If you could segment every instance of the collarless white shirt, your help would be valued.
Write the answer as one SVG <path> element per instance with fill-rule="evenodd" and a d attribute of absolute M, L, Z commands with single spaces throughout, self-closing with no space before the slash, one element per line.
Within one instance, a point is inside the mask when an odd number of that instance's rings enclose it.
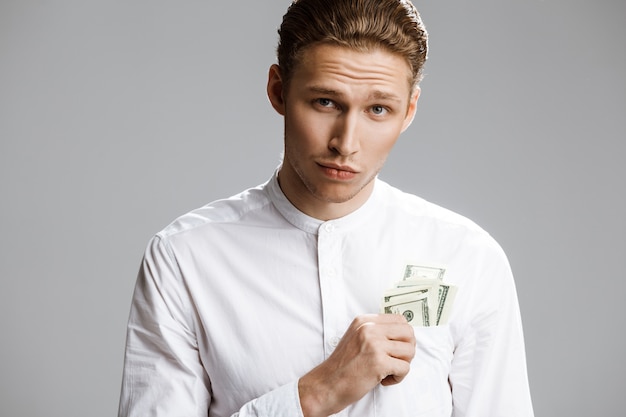
<path fill-rule="evenodd" d="M 284 196 L 274 175 L 269 182 L 230 198 L 217 201 L 182 216 L 151 239 L 140 268 L 129 319 L 119 417 L 136 416 L 273 416 L 302 416 L 297 391 L 297 379 L 330 356 L 351 321 L 358 315 L 378 312 L 383 293 L 401 279 L 405 264 L 437 264 L 446 266 L 445 281 L 459 286 L 448 325 L 414 328 L 417 344 L 410 372 L 400 384 L 376 388 L 337 415 L 356 417 L 450 416 L 461 417 L 532 417 L 520 315 L 513 278 L 504 252 L 488 234 L 466 218 L 398 190 L 377 179 L 373 193 L 363 207 L 340 219 L 324 222 L 301 213 Z"/>

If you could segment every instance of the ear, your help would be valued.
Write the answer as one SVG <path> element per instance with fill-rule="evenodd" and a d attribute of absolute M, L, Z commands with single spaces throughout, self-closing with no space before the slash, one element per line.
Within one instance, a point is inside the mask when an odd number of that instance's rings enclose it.
<path fill-rule="evenodd" d="M 273 108 L 281 115 L 285 115 L 284 86 L 282 79 L 281 70 L 277 64 L 273 64 L 269 70 L 267 86 L 267 94 L 270 102 Z"/>
<path fill-rule="evenodd" d="M 416 86 L 411 96 L 408 107 L 406 116 L 403 124 L 402 131 L 403 132 L 410 126 L 414 119 L 416 111 L 417 106 L 417 102 L 419 98 L 421 91 L 420 87 Z"/>

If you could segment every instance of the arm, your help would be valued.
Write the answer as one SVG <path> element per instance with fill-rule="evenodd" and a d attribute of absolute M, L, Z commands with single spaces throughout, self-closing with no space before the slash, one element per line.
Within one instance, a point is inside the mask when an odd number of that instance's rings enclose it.
<path fill-rule="evenodd" d="M 152 240 L 147 249 L 139 271 L 128 324 L 122 388 L 119 407 L 119 417 L 146 416 L 206 416 L 211 399 L 209 393 L 209 379 L 199 359 L 198 347 L 194 332 L 190 325 L 188 306 L 190 302 L 180 290 L 180 276 L 165 245 L 157 237 Z"/>
<path fill-rule="evenodd" d="M 415 353 L 415 339 L 413 329 L 401 315 L 364 315 L 354 320 L 334 351 L 327 360 L 302 377 L 299 382 L 299 395 L 304 417 L 322 417 L 339 412 L 349 405 L 357 401 L 378 384 L 389 385 L 400 383 L 409 372 L 410 363 Z"/>
<path fill-rule="evenodd" d="M 133 297 L 128 325 L 122 385 L 118 417 L 172 417 L 176 416 L 195 417 L 207 417 L 211 404 L 211 384 L 200 357 L 192 310 L 193 303 L 186 291 L 177 264 L 166 243 L 157 236 L 149 244 L 141 264 Z M 301 412 L 295 380 L 245 404 L 232 416 L 247 417 L 261 416 L 286 417 L 298 416 Z"/>
<path fill-rule="evenodd" d="M 488 417 L 492 416 L 523 417 L 532 417 L 533 413 L 526 368 L 526 361 L 521 319 L 513 277 L 504 253 L 497 247 L 497 253 L 491 253 L 488 263 L 489 267 L 482 270 L 469 298 L 470 308 L 474 313 L 463 325 L 462 336 L 455 350 L 454 358 L 451 365 L 450 382 L 452 388 L 454 408 L 454 417 Z"/>

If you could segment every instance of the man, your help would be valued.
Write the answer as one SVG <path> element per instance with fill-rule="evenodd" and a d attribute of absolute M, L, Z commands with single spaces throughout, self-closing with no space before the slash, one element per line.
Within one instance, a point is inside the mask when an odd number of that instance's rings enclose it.
<path fill-rule="evenodd" d="M 284 159 L 268 183 L 184 215 L 151 239 L 140 269 L 129 321 L 120 416 L 330 416 L 508 416 L 532 416 L 520 316 L 513 280 L 504 254 L 490 236 L 468 220 L 414 196 L 405 194 L 376 178 L 396 140 L 413 120 L 420 91 L 419 84 L 427 50 L 427 35 L 416 9 L 406 0 L 299 0 L 292 3 L 279 30 L 278 64 L 270 68 L 267 89 L 271 104 L 284 119 Z M 445 264 L 445 282 L 459 289 L 447 324 L 414 327 L 401 314 L 378 314 L 383 294 L 396 283 L 406 262 Z"/>

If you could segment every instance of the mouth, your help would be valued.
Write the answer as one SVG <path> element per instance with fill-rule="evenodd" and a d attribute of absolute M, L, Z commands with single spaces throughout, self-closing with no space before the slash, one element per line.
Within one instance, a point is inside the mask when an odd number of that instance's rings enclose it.
<path fill-rule="evenodd" d="M 349 180 L 354 178 L 358 174 L 358 170 L 350 166 L 324 162 L 325 163 L 321 163 L 317 162 L 318 165 L 326 176 L 332 179 L 339 180 Z"/>

